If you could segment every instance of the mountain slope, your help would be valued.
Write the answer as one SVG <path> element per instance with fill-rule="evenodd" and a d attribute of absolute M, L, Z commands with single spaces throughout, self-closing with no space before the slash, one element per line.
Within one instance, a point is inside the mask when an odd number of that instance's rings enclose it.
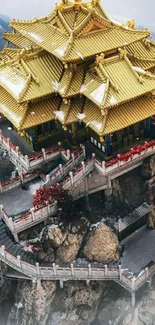
<path fill-rule="evenodd" d="M 9 17 L 1 15 L 0 16 L 0 49 L 2 49 L 4 47 L 5 43 L 5 42 L 6 41 L 2 40 L 2 36 L 4 31 L 11 31 L 11 28 L 9 28 L 9 24 L 10 20 Z"/>

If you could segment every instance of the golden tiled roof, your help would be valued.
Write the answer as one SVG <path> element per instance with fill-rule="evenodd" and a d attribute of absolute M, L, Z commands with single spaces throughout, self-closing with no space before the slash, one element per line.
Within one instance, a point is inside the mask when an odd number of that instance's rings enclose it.
<path fill-rule="evenodd" d="M 4 32 L 3 35 L 3 39 L 4 39 L 9 42 L 13 44 L 18 48 L 24 48 L 35 47 L 36 45 L 36 44 L 29 40 L 25 37 L 18 33 L 12 33 Z"/>
<path fill-rule="evenodd" d="M 67 62 L 83 60 L 85 58 L 90 57 L 102 52 L 107 52 L 140 40 L 149 36 L 150 34 L 148 30 L 137 30 L 129 26 L 116 24 L 107 17 L 99 3 L 95 1 L 93 3 L 85 4 L 83 3 L 78 5 L 78 11 L 75 4 L 71 3 L 60 3 L 56 8 L 49 16 L 42 19 L 35 19 L 31 21 L 20 21 L 12 20 L 11 25 L 16 31 L 29 40 L 49 52 L 53 54 L 60 59 Z"/>
<path fill-rule="evenodd" d="M 74 96 L 80 93 L 81 86 L 83 82 L 85 73 L 85 68 L 83 67 L 78 68 L 80 69 L 74 70 L 66 69 L 64 72 L 60 81 L 59 92 L 62 97 L 69 97 Z"/>
<path fill-rule="evenodd" d="M 60 98 L 55 96 L 55 97 L 48 98 L 41 101 L 35 103 L 29 104 L 29 108 L 28 108 L 26 116 L 23 123 L 21 127 L 21 129 L 26 129 L 46 122 L 51 120 L 55 119 L 55 112 L 60 102 Z"/>
<path fill-rule="evenodd" d="M 102 109 L 109 108 L 118 105 L 123 102 L 127 101 L 142 95 L 154 89 L 155 89 L 155 75 L 150 74 L 145 72 L 144 70 L 137 66 L 133 66 L 129 60 L 126 56 L 122 57 L 117 56 L 111 59 L 104 60 L 104 64 L 100 63 L 94 67 L 96 72 L 98 72 L 98 78 L 94 75 L 88 71 L 83 85 L 81 91 L 84 95 L 92 101 Z M 101 74 L 104 77 L 101 80 Z M 109 86 L 108 86 L 107 82 L 109 82 Z"/>
<path fill-rule="evenodd" d="M 133 56 L 140 57 L 146 59 L 154 59 L 155 57 L 155 46 L 154 41 L 142 40 L 140 40 L 140 41 L 129 44 L 126 48 L 129 54 L 132 54 Z"/>
<path fill-rule="evenodd" d="M 52 24 L 38 21 L 38 22 L 33 23 L 33 22 L 28 23 L 14 22 L 11 23 L 11 26 L 17 30 L 20 34 L 32 42 L 33 42 L 37 45 L 43 48 L 47 51 L 51 53 L 55 54 L 55 56 L 60 57 L 62 58 L 68 46 L 69 42 L 68 36 L 67 32 L 62 32 L 56 27 L 52 26 Z"/>
<path fill-rule="evenodd" d="M 60 104 L 61 100 L 59 96 L 55 96 L 48 98 L 45 99 L 38 102 L 26 104 L 27 103 L 18 104 L 12 96 L 4 89 L 0 87 L 0 113 L 1 113 L 9 119 L 17 129 L 23 129 L 30 128 L 37 125 L 51 120 L 55 118 L 55 112 L 58 108 Z"/>
<path fill-rule="evenodd" d="M 53 93 L 57 92 L 58 83 L 63 70 L 63 65 L 53 56 L 43 51 L 35 52 L 26 53 L 28 52 L 17 53 L 17 58 L 11 62 L 3 63 L 0 64 L 0 85 L 3 87 L 19 102 L 29 101 L 37 98 L 47 96 Z M 20 57 L 20 62 L 18 61 Z"/>
<path fill-rule="evenodd" d="M 12 122 L 14 126 L 18 129 L 20 128 L 24 120 L 26 113 L 27 109 L 27 105 L 25 104 L 21 105 L 16 102 L 15 100 L 7 91 L 0 87 L 0 113 L 2 113 L 8 120 Z"/>
<path fill-rule="evenodd" d="M 8 60 L 16 58 L 18 51 L 18 49 L 14 48 L 4 48 L 4 49 L 0 51 L 0 60 L 4 60 L 8 61 Z"/>
<path fill-rule="evenodd" d="M 67 57 L 65 58 L 67 62 L 79 60 L 79 58 L 84 58 L 92 56 L 94 56 L 99 53 L 103 52 L 105 53 L 111 50 L 116 49 L 119 47 L 123 47 L 126 45 L 148 36 L 148 32 L 126 30 L 121 28 L 109 28 L 107 30 L 92 34 L 92 35 L 77 37 L 74 41 L 72 45 L 71 49 Z"/>
<path fill-rule="evenodd" d="M 129 55 L 130 60 L 132 64 L 132 65 L 137 66 L 145 70 L 149 70 L 153 67 L 155 66 L 155 57 L 154 59 L 150 59 L 136 58 L 133 56 L 130 57 Z"/>
<path fill-rule="evenodd" d="M 146 97 L 142 97 L 134 100 L 119 106 L 117 108 L 113 108 L 109 111 L 107 121 L 104 130 L 103 135 L 109 134 L 115 132 L 145 119 L 155 114 L 155 100 L 154 98 Z"/>

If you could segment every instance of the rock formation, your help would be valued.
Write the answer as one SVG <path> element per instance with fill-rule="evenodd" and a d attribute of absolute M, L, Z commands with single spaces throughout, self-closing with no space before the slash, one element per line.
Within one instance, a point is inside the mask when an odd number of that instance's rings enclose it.
<path fill-rule="evenodd" d="M 62 245 L 62 244 L 66 238 L 67 237 L 67 233 L 60 228 L 61 227 L 55 226 L 57 227 L 50 227 L 48 230 L 48 239 L 51 244 L 52 248 L 57 248 Z"/>
<path fill-rule="evenodd" d="M 72 262 L 77 256 L 78 253 L 80 249 L 85 236 L 87 234 L 88 228 L 88 221 L 86 218 L 82 218 L 79 220 L 75 221 L 71 223 L 70 228 L 67 232 L 66 237 L 66 238 L 60 247 L 57 249 L 56 254 L 56 262 L 61 264 L 68 263 Z"/>
<path fill-rule="evenodd" d="M 91 261 L 94 261 L 104 263 L 110 263 L 115 261 L 118 260 L 119 256 L 119 242 L 117 236 L 113 233 L 111 229 L 104 224 L 102 222 L 90 235 L 90 236 L 83 249 L 83 255 Z"/>

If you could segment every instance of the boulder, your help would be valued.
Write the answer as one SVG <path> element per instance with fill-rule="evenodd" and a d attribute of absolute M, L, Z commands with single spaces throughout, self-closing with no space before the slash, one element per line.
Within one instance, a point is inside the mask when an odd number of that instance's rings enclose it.
<path fill-rule="evenodd" d="M 81 219 L 70 224 L 69 230 L 68 231 L 66 235 L 66 238 L 62 244 L 57 250 L 56 255 L 56 262 L 59 263 L 69 263 L 73 261 L 76 257 L 80 249 L 84 238 L 88 230 L 88 221 L 87 219 L 82 217 Z"/>
<path fill-rule="evenodd" d="M 53 249 L 57 248 L 62 245 L 62 244 L 66 238 L 67 237 L 67 233 L 66 232 L 61 230 L 58 226 L 54 227 L 53 226 L 48 229 L 47 238 L 49 241 Z"/>
<path fill-rule="evenodd" d="M 55 257 L 54 250 L 51 248 L 50 248 L 45 252 L 46 251 L 41 251 L 38 255 L 38 259 L 41 261 L 43 261 L 47 263 L 53 263 L 55 259 Z"/>
<path fill-rule="evenodd" d="M 117 237 L 112 231 L 109 227 L 102 223 L 100 223 L 100 225 L 91 233 L 89 238 L 83 249 L 83 253 L 84 257 L 85 257 L 91 261 L 94 261 L 104 263 L 110 263 L 115 261 L 118 260 L 119 256 L 119 242 Z"/>

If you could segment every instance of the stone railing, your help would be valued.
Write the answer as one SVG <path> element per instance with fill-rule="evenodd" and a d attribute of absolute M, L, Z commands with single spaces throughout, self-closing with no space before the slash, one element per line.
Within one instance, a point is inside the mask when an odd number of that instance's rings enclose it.
<path fill-rule="evenodd" d="M 19 149 L 19 147 L 11 143 L 10 139 L 5 137 L 0 130 L 0 145 L 5 148 L 8 152 L 11 160 L 16 166 L 22 166 L 24 171 L 27 171 L 35 169 L 45 162 L 49 161 L 53 159 L 54 159 L 60 155 L 65 159 L 68 160 L 70 159 L 70 152 L 71 151 L 62 149 L 61 144 L 62 143 L 58 143 L 58 145 L 50 148 L 45 149 L 43 148 L 41 152 L 37 153 L 35 153 L 31 156 L 26 155 L 24 156 Z"/>
<path fill-rule="evenodd" d="M 75 167 L 83 161 L 84 158 L 85 160 L 85 149 L 83 145 L 81 152 L 80 150 L 75 152 L 71 152 L 71 159 L 67 161 L 64 165 L 60 164 L 56 170 L 52 173 L 48 175 L 46 175 L 46 179 L 49 185 L 51 186 L 58 182 L 60 182 L 62 178 L 63 178 Z"/>
<path fill-rule="evenodd" d="M 95 160 L 95 166 L 97 169 L 99 171 L 105 176 L 113 173 L 113 171 L 115 172 L 121 168 L 128 168 L 129 165 L 134 164 L 155 153 L 155 140 L 151 140 L 153 141 L 145 141 L 143 144 L 135 146 L 136 147 L 132 148 L 127 152 L 121 155 L 119 154 L 113 159 L 110 160 L 106 162 L 104 161 L 100 162 L 97 160 Z"/>
<path fill-rule="evenodd" d="M 94 166 L 95 157 L 94 154 L 93 154 L 91 159 L 87 160 L 86 162 L 82 161 L 80 166 L 78 166 L 78 167 L 74 172 L 70 172 L 68 177 L 63 181 L 63 188 L 66 190 L 70 190 L 74 187 L 78 186 L 81 181 L 93 170 Z"/>
<path fill-rule="evenodd" d="M 47 267 L 41 266 L 37 262 L 35 265 L 27 263 L 20 258 L 20 256 L 15 257 L 6 250 L 4 246 L 0 246 L 0 260 L 12 267 L 13 269 L 17 270 L 30 277 L 30 279 L 36 280 L 40 279 L 45 280 L 88 280 L 86 281 L 95 280 L 113 280 L 121 285 L 131 292 L 135 292 L 155 274 L 155 262 L 150 267 L 146 267 L 143 271 L 140 272 L 138 276 L 131 275 L 131 274 L 127 269 L 123 270 L 120 265 L 116 267 L 111 268 L 106 265 L 102 267 L 97 265 L 91 264 L 86 265 L 88 266 L 75 266 L 72 264 L 68 267 L 62 267 L 54 263 L 50 266 Z"/>
<path fill-rule="evenodd" d="M 34 171 L 32 172 L 22 173 L 18 176 L 10 179 L 6 181 L 0 182 L 0 193 L 4 193 L 7 192 L 12 189 L 28 182 L 33 180 L 34 179 L 38 177 L 39 173 L 40 172 Z"/>
<path fill-rule="evenodd" d="M 13 234 L 15 234 L 28 228 L 32 227 L 32 226 L 45 220 L 50 216 L 56 215 L 57 211 L 57 202 L 55 201 L 54 203 L 46 205 L 46 206 L 38 208 L 38 209 L 31 208 L 28 212 L 23 215 L 13 218 L 8 216 L 2 205 L 0 206 L 1 208 L 2 217 L 4 221 L 7 225 Z"/>

